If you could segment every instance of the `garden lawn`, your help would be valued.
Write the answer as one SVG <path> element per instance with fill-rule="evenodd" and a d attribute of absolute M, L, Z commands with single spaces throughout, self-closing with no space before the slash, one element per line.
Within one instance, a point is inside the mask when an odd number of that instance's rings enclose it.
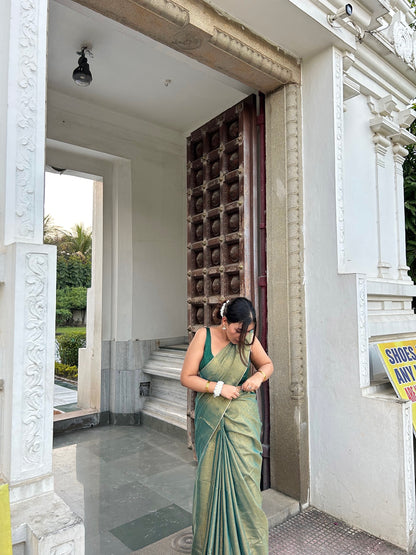
<path fill-rule="evenodd" d="M 82 331 L 86 331 L 86 328 L 82 326 L 72 327 L 68 327 L 57 327 L 56 330 L 56 335 L 65 333 L 70 332 Z"/>

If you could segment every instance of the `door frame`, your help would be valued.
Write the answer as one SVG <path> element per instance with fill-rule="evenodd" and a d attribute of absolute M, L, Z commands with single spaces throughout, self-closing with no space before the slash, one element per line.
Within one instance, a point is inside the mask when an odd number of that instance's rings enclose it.
<path fill-rule="evenodd" d="M 296 59 L 203 2 L 195 0 L 135 0 L 134 5 L 128 0 L 72 0 L 77 3 L 125 25 L 265 94 L 267 234 L 268 298 L 268 351 L 275 365 L 275 374 L 270 382 L 271 426 L 271 487 L 299 500 L 303 505 L 308 502 L 309 478 L 308 417 L 306 387 L 306 351 L 303 240 L 303 202 L 301 88 L 301 68 Z"/>

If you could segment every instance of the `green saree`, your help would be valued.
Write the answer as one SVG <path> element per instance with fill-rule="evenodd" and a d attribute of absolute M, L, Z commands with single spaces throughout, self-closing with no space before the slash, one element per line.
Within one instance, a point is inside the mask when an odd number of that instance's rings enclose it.
<path fill-rule="evenodd" d="M 241 392 L 239 398 L 231 401 L 221 397 L 214 398 L 210 393 L 198 393 L 195 406 L 195 443 L 198 465 L 194 494 L 193 517 L 193 555 L 264 555 L 268 553 L 268 526 L 267 519 L 261 507 L 261 493 L 259 488 L 262 462 L 260 436 L 261 426 L 255 393 Z M 200 370 L 201 377 L 213 381 L 223 381 L 228 384 L 238 385 L 244 376 L 246 368 L 240 358 L 237 346 L 230 343 Z"/>

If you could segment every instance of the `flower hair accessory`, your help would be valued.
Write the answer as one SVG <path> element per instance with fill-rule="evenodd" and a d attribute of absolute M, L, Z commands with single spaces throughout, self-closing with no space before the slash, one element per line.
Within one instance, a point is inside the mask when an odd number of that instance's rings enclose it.
<path fill-rule="evenodd" d="M 225 309 L 227 305 L 230 301 L 231 300 L 226 300 L 228 301 L 225 301 L 221 307 L 220 312 L 221 317 L 224 317 Z"/>

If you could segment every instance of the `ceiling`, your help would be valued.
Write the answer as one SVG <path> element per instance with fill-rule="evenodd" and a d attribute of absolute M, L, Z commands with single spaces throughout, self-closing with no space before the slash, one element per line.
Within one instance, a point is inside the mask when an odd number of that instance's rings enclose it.
<path fill-rule="evenodd" d="M 135 31 L 69 0 L 51 0 L 49 4 L 48 48 L 48 90 L 56 91 L 87 102 L 185 133 L 189 132 L 250 94 L 252 89 Z M 87 87 L 79 87 L 72 81 L 72 73 L 77 64 L 78 57 L 76 53 L 84 43 L 90 45 L 94 57 L 88 59 L 93 77 L 91 85 Z"/>

